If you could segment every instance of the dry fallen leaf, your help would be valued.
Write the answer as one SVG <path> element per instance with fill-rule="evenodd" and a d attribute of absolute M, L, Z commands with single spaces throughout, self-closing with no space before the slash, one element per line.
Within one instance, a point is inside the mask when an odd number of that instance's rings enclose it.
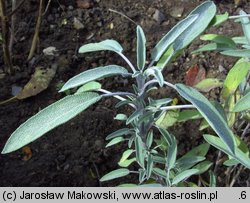
<path fill-rule="evenodd" d="M 25 85 L 23 89 L 17 96 L 18 99 L 24 99 L 29 97 L 34 96 L 46 89 L 55 75 L 57 67 L 58 66 L 52 65 L 52 68 L 48 69 L 44 69 L 43 67 L 38 67 L 35 69 L 35 73 L 32 76 L 29 82 Z"/>
<path fill-rule="evenodd" d="M 31 159 L 32 157 L 32 152 L 30 147 L 26 146 L 22 148 L 22 152 L 23 156 L 22 160 L 25 161 L 27 161 Z"/>
<path fill-rule="evenodd" d="M 199 68 L 198 65 L 196 65 L 190 68 L 189 69 L 186 73 L 185 77 L 185 81 L 186 85 L 190 86 L 194 86 L 195 85 L 204 79 L 205 79 L 206 75 L 206 72 L 204 68 L 203 67 Z"/>

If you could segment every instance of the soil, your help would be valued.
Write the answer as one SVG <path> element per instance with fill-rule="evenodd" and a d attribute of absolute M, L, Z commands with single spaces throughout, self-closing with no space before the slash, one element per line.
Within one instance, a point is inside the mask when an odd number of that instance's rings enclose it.
<path fill-rule="evenodd" d="M 16 71 L 15 75 L 10 76 L 0 73 L 0 101 L 5 100 L 12 97 L 12 85 L 23 87 L 29 80 L 36 67 L 41 66 L 48 68 L 54 65 L 58 66 L 56 74 L 48 88 L 44 91 L 37 95 L 23 100 L 11 102 L 0 106 L 0 151 L 11 133 L 21 124 L 40 110 L 66 95 L 58 93 L 58 84 L 85 70 L 95 67 L 110 64 L 118 64 L 126 66 L 117 55 L 105 52 L 81 55 L 77 53 L 78 48 L 83 44 L 100 41 L 106 39 L 114 39 L 120 42 L 124 48 L 124 52 L 132 62 L 136 62 L 135 45 L 136 47 L 135 24 L 120 15 L 108 10 L 112 9 L 123 13 L 143 27 L 147 37 L 147 50 L 151 50 L 159 39 L 174 25 L 204 0 L 179 0 L 175 1 L 165 0 L 152 1 L 148 0 L 84 0 L 89 8 L 78 8 L 75 0 L 64 0 L 52 1 L 43 17 L 41 28 L 38 48 L 32 60 L 27 62 L 27 58 L 34 32 L 39 2 L 38 0 L 26 1 L 17 13 L 17 31 L 13 48 L 13 62 Z M 113 120 L 114 116 L 121 111 L 126 112 L 130 109 L 117 110 L 115 107 L 116 99 L 107 99 L 98 103 L 67 123 L 53 130 L 29 145 L 32 152 L 32 158 L 24 161 L 24 154 L 21 150 L 5 155 L 0 155 L 0 186 L 115 186 L 122 183 L 137 182 L 137 177 L 133 176 L 101 184 L 98 180 L 101 176 L 118 167 L 117 163 L 126 145 L 121 145 L 106 149 L 105 137 L 110 133 L 122 127 L 123 123 Z M 208 53 L 194 56 L 190 53 L 202 43 L 197 39 L 184 53 L 180 58 L 170 65 L 164 72 L 165 79 L 173 83 L 184 82 L 185 73 L 190 67 L 197 65 L 206 69 L 208 75 L 225 79 L 225 73 L 219 71 L 219 66 L 229 70 L 235 60 L 229 57 L 224 57 L 216 53 Z M 203 141 L 200 132 L 196 130 L 199 123 L 195 122 L 189 122 L 170 130 L 177 136 L 179 153 L 182 154 Z M 215 1 L 218 7 L 218 13 L 229 12 L 230 15 L 237 14 L 241 7 L 250 14 L 250 3 L 242 0 L 240 5 L 236 6 L 232 0 Z M 118 77 L 104 80 L 102 85 L 109 90 L 123 90 L 132 89 L 130 81 Z M 241 34 L 240 28 L 234 22 L 228 22 L 217 28 L 213 28 L 208 31 L 223 34 L 234 36 Z M 250 182 L 248 177 L 249 171 L 244 170 L 235 185 L 239 186 L 248 186 Z M 57 47 L 58 52 L 56 56 L 45 56 L 42 51 L 49 46 Z M 218 185 L 224 186 L 225 168 L 221 167 L 218 176 Z M 178 96 L 162 88 L 155 96 L 163 97 L 169 95 Z M 78 30 L 73 26 L 75 17 L 82 23 L 82 28 Z M 173 16 L 173 10 L 184 9 L 181 18 Z M 210 151 L 210 160 L 215 161 L 215 150 Z M 217 99 L 218 92 L 213 92 L 207 96 Z M 0 61 L 0 71 L 3 66 L 3 60 L 1 56 Z M 156 16 L 156 12 L 161 14 Z"/>

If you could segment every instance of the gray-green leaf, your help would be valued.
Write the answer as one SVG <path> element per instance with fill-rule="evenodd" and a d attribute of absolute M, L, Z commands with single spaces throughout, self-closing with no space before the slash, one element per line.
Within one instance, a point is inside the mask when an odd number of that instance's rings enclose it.
<path fill-rule="evenodd" d="M 238 148 L 235 149 L 235 153 L 232 153 L 222 141 L 221 139 L 215 136 L 209 135 L 203 135 L 204 139 L 210 144 L 216 148 L 222 151 L 228 155 L 233 157 L 234 159 L 238 161 L 243 165 L 250 169 L 250 160 L 248 156 Z"/>
<path fill-rule="evenodd" d="M 240 18 L 244 34 L 247 40 L 249 45 L 250 45 L 250 21 L 248 17 L 242 17 Z M 244 16 L 248 14 L 242 10 L 240 12 L 241 17 L 242 16 Z"/>
<path fill-rule="evenodd" d="M 236 104 L 233 110 L 234 112 L 238 112 L 246 110 L 249 110 L 250 108 L 250 90 L 246 95 L 241 98 Z"/>
<path fill-rule="evenodd" d="M 182 172 L 175 176 L 172 182 L 172 185 L 175 185 L 184 180 L 197 173 L 198 172 L 200 171 L 196 169 L 188 169 L 190 170 L 186 170 Z"/>
<path fill-rule="evenodd" d="M 127 169 L 118 169 L 113 171 L 112 171 L 109 173 L 103 176 L 100 180 L 101 182 L 110 180 L 122 177 L 127 175 L 131 172 Z"/>
<path fill-rule="evenodd" d="M 158 82 L 161 87 L 163 86 L 164 82 L 164 78 L 162 74 L 161 69 L 157 67 L 152 67 L 148 68 L 145 72 L 145 73 L 147 76 L 147 77 L 151 75 L 153 75 Z"/>
<path fill-rule="evenodd" d="M 92 91 L 100 89 L 102 85 L 99 83 L 95 81 L 92 81 L 88 83 L 79 88 L 75 94 L 80 94 L 80 93 Z"/>
<path fill-rule="evenodd" d="M 122 137 L 117 137 L 113 139 L 106 145 L 106 148 L 114 145 L 119 143 L 123 141 L 124 141 L 126 140 Z"/>
<path fill-rule="evenodd" d="M 198 15 L 191 15 L 193 16 L 188 16 L 188 17 L 181 21 L 168 32 L 157 44 L 152 51 L 152 57 L 151 57 L 153 61 L 158 61 L 166 50 L 167 50 L 177 37 L 183 32 L 187 29 L 188 29 L 191 24 L 198 18 Z"/>
<path fill-rule="evenodd" d="M 221 138 L 232 152 L 234 152 L 235 148 L 235 143 L 234 136 L 232 132 L 229 128 L 226 122 L 222 116 L 217 110 L 203 95 L 193 88 L 186 86 L 182 84 L 178 84 L 177 83 L 176 88 L 180 95 L 190 102 L 195 106 L 210 125 L 213 129 Z"/>
<path fill-rule="evenodd" d="M 79 53 L 86 53 L 90 52 L 101 51 L 105 50 L 112 51 L 119 53 L 120 53 L 124 50 L 123 49 L 120 44 L 117 41 L 113 40 L 108 40 L 110 39 L 97 43 L 92 43 L 81 46 L 79 50 Z"/>
<path fill-rule="evenodd" d="M 206 29 L 216 13 L 216 8 L 215 4 L 211 1 L 207 1 L 205 2 L 199 6 L 189 14 L 189 16 L 196 15 L 198 15 L 198 18 L 176 39 L 173 47 L 175 52 L 178 50 L 180 50 L 187 46 L 199 35 Z"/>
<path fill-rule="evenodd" d="M 126 69 L 120 66 L 114 65 L 107 65 L 109 66 L 100 67 L 85 71 L 75 76 L 66 82 L 62 88 L 59 92 L 63 92 L 64 91 L 78 86 L 83 85 L 87 83 L 98 79 L 102 79 L 110 76 L 117 75 L 125 75 L 129 72 Z"/>
<path fill-rule="evenodd" d="M 142 168 L 144 168 L 144 149 L 142 140 L 140 136 L 136 136 L 135 141 L 136 157 L 137 162 L 139 163 Z"/>
<path fill-rule="evenodd" d="M 106 137 L 106 140 L 108 140 L 118 137 L 125 135 L 131 134 L 131 130 L 127 128 L 122 128 L 124 129 L 120 129 L 110 134 Z"/>
<path fill-rule="evenodd" d="M 137 26 L 137 65 L 140 70 L 144 68 L 146 60 L 146 40 L 145 35 L 142 28 L 139 26 Z"/>
<path fill-rule="evenodd" d="M 8 140 L 2 152 L 3 154 L 11 152 L 16 150 L 24 146 L 37 139 L 49 131 L 58 126 L 66 122 L 74 117 L 93 104 L 100 100 L 102 98 L 96 93 L 88 92 L 77 95 L 67 96 L 60 100 L 47 107 L 39 112 L 17 128 L 12 134 Z"/>

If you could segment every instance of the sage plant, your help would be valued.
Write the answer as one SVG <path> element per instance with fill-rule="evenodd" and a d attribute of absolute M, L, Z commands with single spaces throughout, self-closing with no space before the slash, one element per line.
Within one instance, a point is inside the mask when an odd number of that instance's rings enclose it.
<path fill-rule="evenodd" d="M 150 63 L 146 64 L 146 39 L 143 30 L 139 25 L 136 29 L 137 37 L 137 64 L 135 65 L 124 55 L 122 46 L 116 40 L 106 40 L 98 43 L 94 43 L 83 45 L 79 50 L 80 54 L 105 50 L 114 52 L 123 58 L 128 65 L 128 69 L 117 65 L 109 65 L 88 70 L 77 75 L 64 84 L 60 92 L 63 92 L 73 88 L 79 88 L 74 95 L 67 96 L 44 109 L 29 119 L 17 129 L 16 129 L 7 142 L 2 153 L 8 153 L 16 150 L 26 145 L 35 140 L 57 126 L 66 122 L 93 104 L 108 97 L 116 97 L 119 101 L 115 108 L 119 108 L 125 105 L 129 105 L 133 110 L 132 115 L 118 114 L 115 119 L 122 120 L 126 123 L 127 127 L 114 132 L 107 136 L 108 143 L 107 148 L 121 142 L 128 142 L 128 148 L 124 151 L 121 159 L 118 164 L 121 168 L 113 171 L 103 176 L 100 181 L 105 181 L 125 176 L 132 173 L 138 174 L 139 184 L 145 183 L 146 180 L 152 180 L 155 184 L 151 185 L 172 186 L 184 184 L 186 179 L 191 176 L 200 174 L 209 169 L 212 163 L 204 161 L 210 144 L 226 153 L 244 165 L 250 168 L 250 160 L 237 146 L 232 132 L 218 110 L 200 93 L 195 89 L 182 84 L 172 84 L 164 79 L 162 71 L 166 66 L 180 54 L 182 50 L 186 47 L 198 36 L 205 30 L 214 18 L 216 11 L 216 7 L 212 1 L 206 1 L 192 11 L 189 15 L 170 30 L 156 45 L 151 52 L 151 56 Z M 214 131 L 219 136 L 208 135 L 204 135 L 205 139 L 209 144 L 205 143 L 198 146 L 180 158 L 176 158 L 178 154 L 176 137 L 166 129 L 157 124 L 159 120 L 163 118 L 166 113 L 173 110 L 189 109 L 190 108 L 196 108 L 209 124 Z M 118 75 L 133 79 L 133 92 L 111 92 L 103 88 L 101 84 L 97 81 L 101 79 Z M 174 105 L 171 98 L 166 98 L 158 99 L 150 98 L 148 93 L 159 88 L 170 88 L 177 92 L 180 96 L 187 100 L 191 104 Z M 138 170 L 132 172 L 128 167 L 135 162 L 138 164 Z M 155 133 L 158 131 L 162 139 L 156 139 Z"/>

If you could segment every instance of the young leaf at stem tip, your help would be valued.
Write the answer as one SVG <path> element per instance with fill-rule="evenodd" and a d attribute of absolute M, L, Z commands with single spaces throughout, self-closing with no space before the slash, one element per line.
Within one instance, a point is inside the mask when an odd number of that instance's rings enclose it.
<path fill-rule="evenodd" d="M 146 60 L 146 40 L 145 35 L 142 28 L 139 26 L 137 26 L 137 65 L 139 70 L 142 70 L 144 68 Z"/>

